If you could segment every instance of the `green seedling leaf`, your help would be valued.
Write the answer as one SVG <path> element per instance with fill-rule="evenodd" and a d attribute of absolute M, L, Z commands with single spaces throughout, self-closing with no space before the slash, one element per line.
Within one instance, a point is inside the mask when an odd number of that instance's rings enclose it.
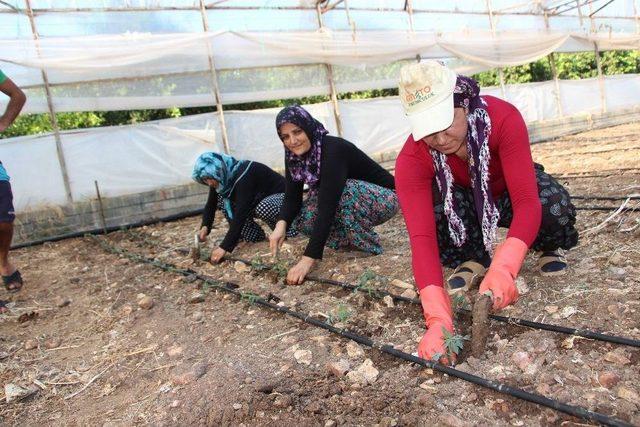
<path fill-rule="evenodd" d="M 469 337 L 450 333 L 446 328 L 442 327 L 441 330 L 443 334 L 444 340 L 445 349 L 448 356 L 458 355 L 462 349 L 464 345 L 464 341 L 469 339 Z"/>

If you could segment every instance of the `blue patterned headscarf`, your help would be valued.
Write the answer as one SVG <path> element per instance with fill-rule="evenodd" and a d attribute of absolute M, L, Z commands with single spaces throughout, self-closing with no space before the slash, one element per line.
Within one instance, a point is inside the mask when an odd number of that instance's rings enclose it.
<path fill-rule="evenodd" d="M 320 179 L 321 157 L 322 143 L 323 137 L 329 133 L 321 123 L 311 116 L 310 113 L 299 105 L 287 107 L 280 111 L 276 118 L 276 129 L 279 134 L 280 127 L 285 123 L 292 123 L 303 129 L 310 141 L 311 145 L 311 149 L 306 153 L 301 156 L 296 155 L 285 147 L 285 154 L 288 167 L 293 180 L 299 182 L 303 182 L 307 184 L 311 187 L 316 187 Z"/>
<path fill-rule="evenodd" d="M 233 218 L 231 203 L 229 198 L 236 185 L 249 169 L 252 162 L 244 160 L 240 161 L 229 155 L 211 152 L 207 152 L 200 155 L 197 159 L 193 168 L 192 177 L 195 181 L 201 184 L 206 185 L 204 178 L 212 178 L 219 182 L 216 192 L 223 198 L 223 202 L 224 209 L 230 219 Z"/>

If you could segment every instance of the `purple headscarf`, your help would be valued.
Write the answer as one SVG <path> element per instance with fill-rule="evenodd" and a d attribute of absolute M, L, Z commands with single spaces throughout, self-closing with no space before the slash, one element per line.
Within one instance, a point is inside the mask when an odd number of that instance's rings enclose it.
<path fill-rule="evenodd" d="M 321 153 L 323 137 L 329 133 L 321 123 L 312 117 L 308 111 L 298 105 L 286 107 L 277 114 L 276 121 L 276 129 L 279 134 L 280 127 L 285 123 L 292 123 L 303 129 L 311 143 L 311 147 L 309 151 L 301 156 L 298 156 L 285 147 L 285 157 L 291 176 L 294 181 L 307 183 L 311 187 L 316 187 L 320 179 L 321 157 Z"/>
<path fill-rule="evenodd" d="M 467 119 L 468 124 L 467 143 L 469 171 L 477 217 L 482 229 L 484 247 L 490 255 L 493 251 L 492 243 L 495 239 L 499 214 L 494 202 L 489 186 L 489 168 L 490 156 L 488 139 L 491 132 L 491 121 L 486 108 L 486 103 L 479 95 L 480 89 L 476 81 L 468 77 L 458 75 L 454 92 L 454 107 L 462 107 L 468 110 Z M 434 149 L 429 150 L 434 160 L 437 183 L 444 202 L 444 210 L 448 220 L 449 233 L 455 245 L 459 247 L 466 241 L 467 235 L 464 225 L 455 211 L 455 203 L 452 190 L 453 178 L 450 168 L 446 161 L 447 156 Z"/>

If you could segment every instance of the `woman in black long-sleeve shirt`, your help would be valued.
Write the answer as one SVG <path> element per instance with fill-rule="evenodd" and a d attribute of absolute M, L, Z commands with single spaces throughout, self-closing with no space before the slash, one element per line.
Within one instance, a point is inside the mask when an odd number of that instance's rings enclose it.
<path fill-rule="evenodd" d="M 200 240 L 204 241 L 211 230 L 216 209 L 221 209 L 230 225 L 223 242 L 212 252 L 211 262 L 220 262 L 226 253 L 232 252 L 240 239 L 250 242 L 262 241 L 267 237 L 261 227 L 253 219 L 260 219 L 267 223 L 272 230 L 275 226 L 277 218 L 284 197 L 285 181 L 282 176 L 263 164 L 250 161 L 239 161 L 228 155 L 208 152 L 201 155 L 196 161 L 192 176 L 195 181 L 210 187 L 208 199 L 203 212 L 202 224 L 198 234 Z M 290 235 L 296 234 L 292 229 Z"/>
<path fill-rule="evenodd" d="M 286 187 L 285 196 L 275 229 L 270 237 L 271 250 L 275 253 L 282 244 L 288 227 L 294 224 L 298 231 L 311 237 L 302 258 L 288 273 L 287 280 L 289 284 L 301 284 L 317 259 L 322 259 L 325 244 L 334 249 L 350 247 L 375 254 L 382 253 L 379 237 L 372 227 L 384 223 L 398 211 L 398 202 L 394 190 L 394 177 L 351 143 L 343 139 L 330 136 L 324 127 L 299 105 L 283 109 L 277 116 L 276 123 L 278 134 L 285 147 Z M 307 199 L 303 202 L 303 184 L 308 184 L 310 190 Z"/>

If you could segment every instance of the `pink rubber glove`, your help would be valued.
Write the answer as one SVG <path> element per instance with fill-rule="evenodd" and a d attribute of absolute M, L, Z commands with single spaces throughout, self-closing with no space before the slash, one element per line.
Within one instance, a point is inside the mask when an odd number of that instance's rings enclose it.
<path fill-rule="evenodd" d="M 453 334 L 453 325 L 452 312 L 449 295 L 446 290 L 442 287 L 432 285 L 424 288 L 420 291 L 420 297 L 427 330 L 418 346 L 418 355 L 424 359 L 431 360 L 437 354 L 441 355 L 439 362 L 447 365 L 455 363 L 456 358 L 453 354 L 450 361 L 448 357 L 444 344 L 443 327 L 448 331 Z"/>
<path fill-rule="evenodd" d="M 490 291 L 493 302 L 493 311 L 499 311 L 518 300 L 519 294 L 515 283 L 515 279 L 521 267 L 528 250 L 527 246 L 524 242 L 517 238 L 509 237 L 497 247 L 493 260 L 483 280 L 480 285 L 479 293 L 482 294 Z"/>

